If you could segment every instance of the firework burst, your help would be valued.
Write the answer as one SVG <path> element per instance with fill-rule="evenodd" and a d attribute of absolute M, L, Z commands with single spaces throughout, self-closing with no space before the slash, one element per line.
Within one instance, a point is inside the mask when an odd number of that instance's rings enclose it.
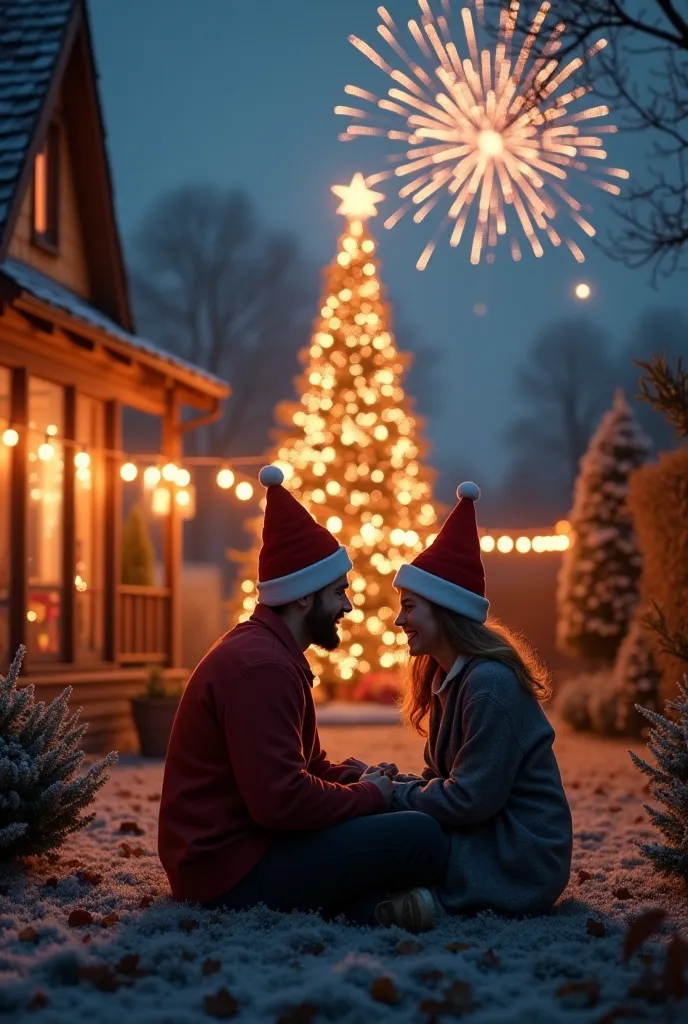
<path fill-rule="evenodd" d="M 519 237 L 510 230 L 510 221 L 518 224 L 536 256 L 542 256 L 545 238 L 557 247 L 564 242 L 580 263 L 585 257 L 577 243 L 554 227 L 566 215 L 590 238 L 596 230 L 583 213 L 588 209 L 567 190 L 573 171 L 610 194 L 620 194 L 619 186 L 606 178 L 627 179 L 628 171 L 601 165 L 607 156 L 600 136 L 617 131 L 613 125 L 598 126 L 589 133 L 585 123 L 610 113 L 605 105 L 588 106 L 571 113 L 570 108 L 591 90 L 587 85 L 572 87 L 569 79 L 607 43 L 600 39 L 583 56 L 560 62 L 556 57 L 566 25 L 560 21 L 532 53 L 552 4 L 543 2 L 519 48 L 513 39 L 519 12 L 518 0 L 501 10 L 497 43 L 479 49 L 479 34 L 485 27 L 482 0 L 475 0 L 476 19 L 468 6 L 461 9 L 463 57 L 451 31 L 451 0 L 441 0 L 442 13 L 435 16 L 428 0 L 418 0 L 421 17 L 408 23 L 413 55 L 402 44 L 401 33 L 385 7 L 380 7 L 378 33 L 393 52 L 398 67 L 391 66 L 375 49 L 354 35 L 349 38 L 353 45 L 393 80 L 384 98 L 350 84 L 345 92 L 360 101 L 362 106 L 338 106 L 334 110 L 352 121 L 340 138 L 347 141 L 360 136 L 377 135 L 402 144 L 402 150 L 388 158 L 396 166 L 367 178 L 369 185 L 394 177 L 405 179 L 398 191 L 403 204 L 384 223 L 391 228 L 412 209 L 414 222 L 421 223 L 442 199 L 450 205 L 434 238 L 426 246 L 416 266 L 424 270 L 443 231 L 451 227 L 450 244 L 457 247 L 471 218 L 471 263 L 478 264 L 483 253 L 509 234 L 513 259 L 521 259 Z M 600 161 L 599 177 L 589 173 L 589 163 Z"/>

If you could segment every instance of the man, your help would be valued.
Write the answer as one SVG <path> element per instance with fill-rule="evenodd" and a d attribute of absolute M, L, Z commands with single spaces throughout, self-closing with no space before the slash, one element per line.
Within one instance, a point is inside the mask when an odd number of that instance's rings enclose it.
<path fill-rule="evenodd" d="M 313 643 L 332 651 L 339 643 L 336 623 L 350 610 L 347 573 L 353 567 L 345 549 L 281 485 L 284 476 L 277 466 L 263 468 L 259 481 L 268 488 L 259 565 L 258 606 L 250 619 L 231 630 L 204 657 L 192 675 L 177 712 L 167 752 L 159 824 L 159 853 L 175 898 L 239 910 L 261 902 L 276 910 L 322 910 L 329 915 L 343 913 L 359 923 L 399 923 L 420 930 L 434 924 L 434 904 L 426 888 L 442 880 L 450 841 L 433 818 L 416 812 L 384 814 L 391 805 L 393 765 L 370 769 L 354 759 L 332 765 L 320 747 L 312 691 L 313 676 L 303 652 Z M 388 898 L 390 891 L 420 887 Z"/>

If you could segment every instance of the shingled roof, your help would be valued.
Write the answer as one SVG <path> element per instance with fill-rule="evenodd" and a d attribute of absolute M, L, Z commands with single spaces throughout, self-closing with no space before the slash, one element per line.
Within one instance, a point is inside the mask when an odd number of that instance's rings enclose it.
<path fill-rule="evenodd" d="M 0 0 L 0 243 L 6 243 L 6 229 L 21 180 L 31 159 L 32 144 L 51 84 L 64 49 L 64 44 L 77 0 Z"/>

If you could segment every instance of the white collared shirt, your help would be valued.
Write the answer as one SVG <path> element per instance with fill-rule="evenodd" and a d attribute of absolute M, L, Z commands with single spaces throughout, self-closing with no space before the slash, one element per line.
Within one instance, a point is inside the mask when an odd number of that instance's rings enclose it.
<path fill-rule="evenodd" d="M 438 668 L 432 681 L 431 687 L 431 691 L 434 696 L 442 693 L 450 681 L 462 670 L 468 659 L 464 656 L 460 655 L 456 659 L 447 675 L 443 679 L 442 670 Z"/>

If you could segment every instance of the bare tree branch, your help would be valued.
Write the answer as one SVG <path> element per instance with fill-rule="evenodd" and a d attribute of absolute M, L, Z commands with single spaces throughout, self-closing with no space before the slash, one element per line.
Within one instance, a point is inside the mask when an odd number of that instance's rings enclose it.
<path fill-rule="evenodd" d="M 131 277 L 135 308 L 141 331 L 158 343 L 229 381 L 233 391 L 221 421 L 189 439 L 199 449 L 216 455 L 260 453 L 268 441 L 274 405 L 288 396 L 297 370 L 296 353 L 306 340 L 317 294 L 316 274 L 303 260 L 295 240 L 289 236 L 268 232 L 262 227 L 246 195 L 200 184 L 181 188 L 160 200 L 150 211 L 134 240 Z"/>
<path fill-rule="evenodd" d="M 609 256 L 632 267 L 652 266 L 652 277 L 671 274 L 682 267 L 688 247 L 688 14 L 673 0 L 562 0 L 553 7 L 551 26 L 561 20 L 567 27 L 556 55 L 561 67 L 570 56 L 583 54 L 597 39 L 606 38 L 609 45 L 581 69 L 590 87 L 617 110 L 624 130 L 642 132 L 648 141 L 645 170 L 613 208 L 620 225 L 601 246 Z M 522 0 L 515 36 L 523 41 L 528 34 L 534 13 L 541 7 L 541 0 Z M 533 42 L 533 57 L 541 56 L 550 34 L 544 30 Z M 486 6 L 497 10 L 510 6 L 510 0 L 487 0 Z M 530 102 L 538 101 L 535 93 Z"/>

